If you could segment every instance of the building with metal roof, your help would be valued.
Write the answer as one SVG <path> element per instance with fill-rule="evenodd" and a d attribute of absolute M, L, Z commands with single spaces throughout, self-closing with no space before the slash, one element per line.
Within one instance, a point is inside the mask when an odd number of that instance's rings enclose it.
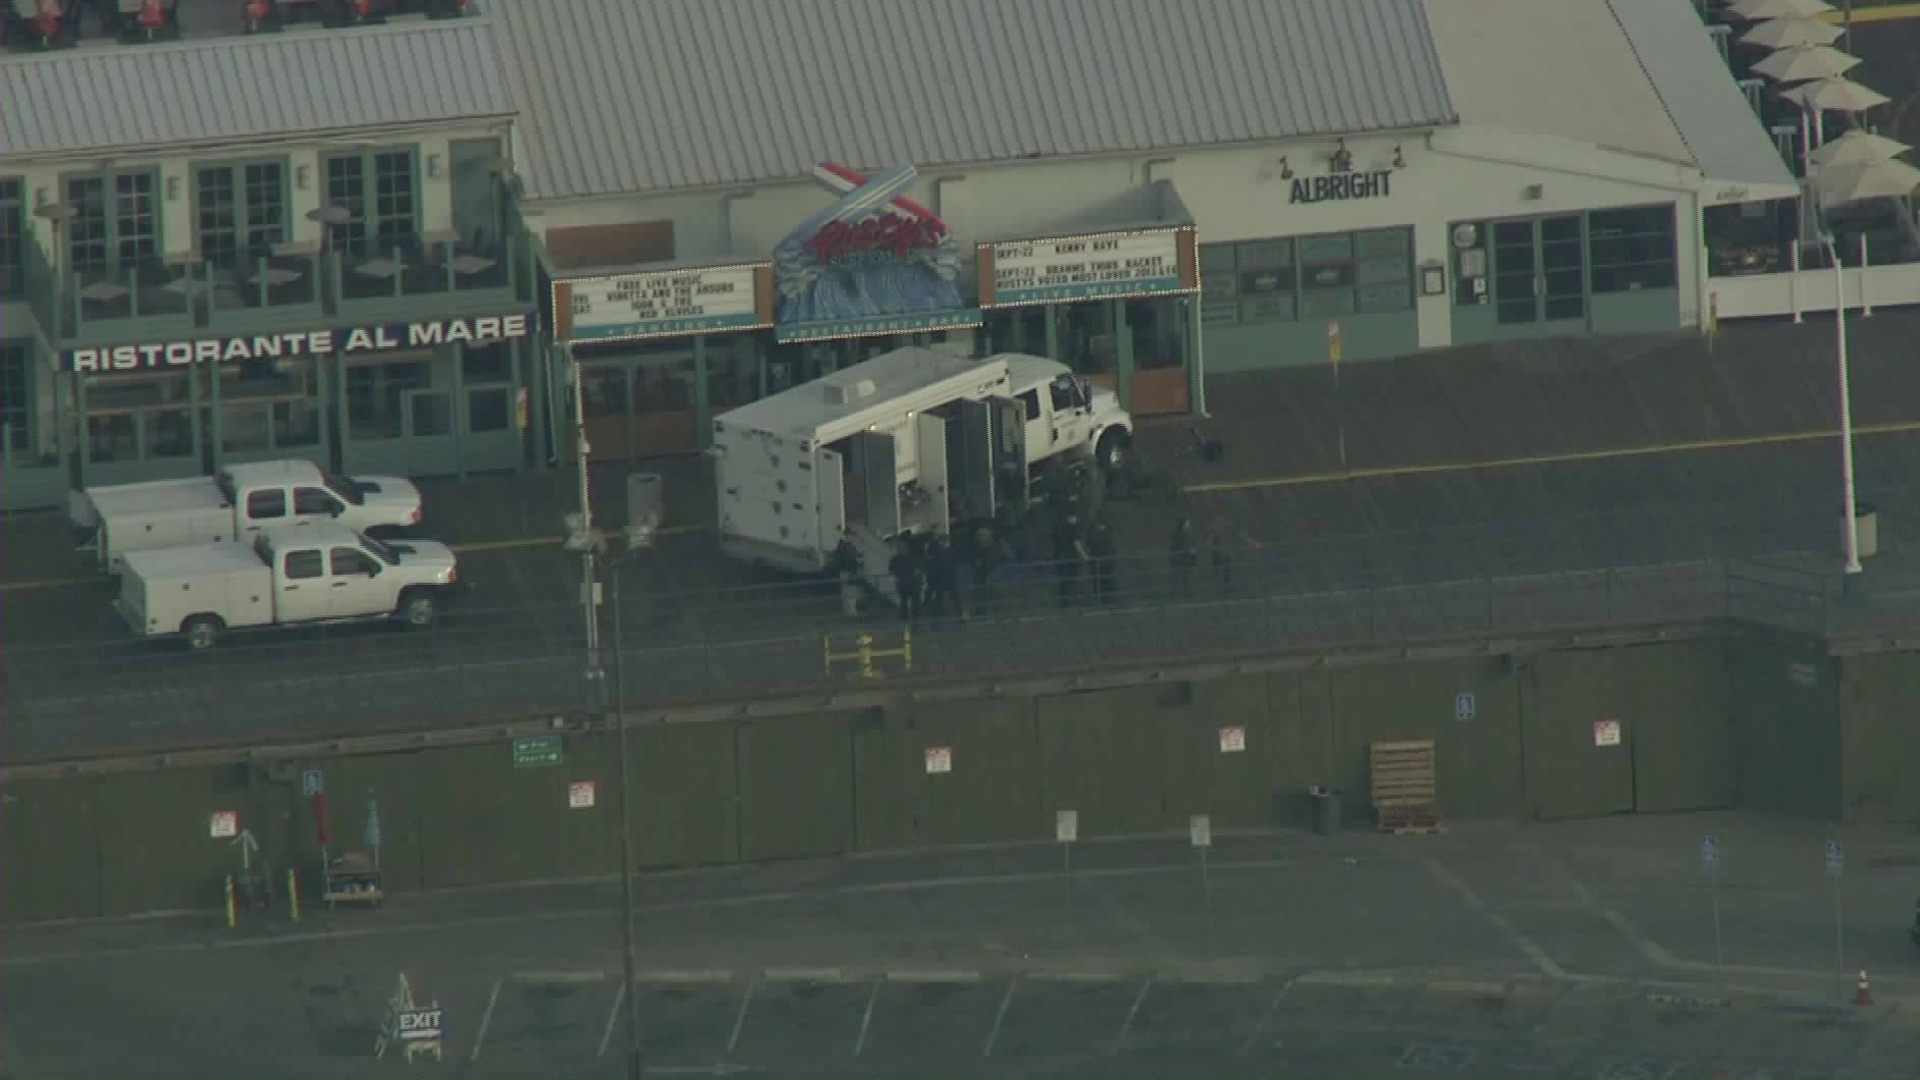
<path fill-rule="evenodd" d="M 1448 123 L 1453 115 L 1420 0 L 1277 3 L 1267 0 L 911 0 L 651 0 L 570 0 L 561 19 L 543 0 L 494 0 L 515 93 L 525 112 L 518 167 L 529 198 L 547 200 L 750 184 L 805 176 L 824 157 L 872 168 L 910 160 L 923 168 L 1250 143 L 1308 136 L 1418 128 Z"/>
<path fill-rule="evenodd" d="M 410 22 L 334 34 L 317 30 L 253 36 L 219 36 L 130 48 L 113 43 L 0 59 L 0 100 L 7 102 L 7 121 L 0 128 L 0 156 L 10 163 L 30 159 L 271 143 L 462 121 L 510 119 L 516 112 L 492 22 L 477 19 Z"/>
<path fill-rule="evenodd" d="M 55 35 L 7 21 L 0 90 L 7 114 L 0 126 L 0 506 L 61 506 L 76 475 L 84 486 L 183 476 L 235 462 L 301 457 L 353 472 L 408 473 L 513 468 L 526 460 L 514 413 L 541 387 L 531 381 L 531 248 L 501 178 L 515 109 L 494 21 L 441 2 L 437 17 L 369 15 L 369 25 L 300 16 L 318 5 L 270 5 L 260 32 L 242 34 L 227 0 L 181 4 L 149 40 L 137 25 L 113 27 L 111 8 L 70 6 Z"/>

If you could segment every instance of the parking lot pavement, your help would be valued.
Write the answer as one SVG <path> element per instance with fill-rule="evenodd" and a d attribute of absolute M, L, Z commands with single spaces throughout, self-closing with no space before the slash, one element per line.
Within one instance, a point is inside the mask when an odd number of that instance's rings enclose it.
<path fill-rule="evenodd" d="M 1210 901 L 1183 845 L 1174 840 L 1089 844 L 1070 883 L 1044 847 L 909 855 L 642 877 L 636 1000 L 649 1064 L 665 1074 L 848 1075 L 1274 1076 L 1501 1073 L 1622 1080 L 1658 1076 L 1911 1078 L 1920 1059 L 1920 976 L 1904 932 L 1920 877 L 1910 834 L 1850 832 L 1845 964 L 1872 971 L 1877 1003 L 1858 1007 L 1834 965 L 1830 895 L 1793 881 L 1791 869 L 1823 830 L 1749 815 L 1710 813 L 1525 827 L 1461 825 L 1441 837 L 1219 837 Z M 161 1076 L 399 1075 L 404 1065 L 370 1060 L 385 1001 L 404 972 L 417 998 L 445 1008 L 447 1068 L 469 1076 L 601 1076 L 616 1066 L 626 1035 L 614 888 L 588 885 L 399 896 L 381 913 L 310 911 L 299 927 L 261 914 L 231 933 L 210 917 L 10 928 L 0 960 L 0 1043 L 24 1076 L 107 1073 L 138 1045 Z M 1726 973 L 1711 964 L 1712 922 L 1693 886 L 1672 881 L 1703 830 L 1723 838 Z"/>
<path fill-rule="evenodd" d="M 1113 503 L 1123 561 L 1119 609 L 1061 614 L 1041 572 L 963 626 L 923 626 L 915 643 L 916 676 L 959 679 L 1114 663 L 1168 662 L 1279 647 L 1315 648 L 1412 635 L 1515 634 L 1534 629 L 1720 617 L 1734 594 L 1714 558 L 1833 551 L 1834 527 L 1823 515 L 1789 512 L 1831 479 L 1830 448 L 1802 444 L 1632 459 L 1196 495 L 1192 512 L 1231 518 L 1259 548 L 1237 555 L 1235 583 L 1175 597 L 1162 580 L 1169 506 L 1151 501 Z M 463 556 L 469 590 L 441 628 L 413 635 L 378 626 L 299 630 L 234 641 L 206 657 L 131 638 L 108 605 L 113 587 L 105 580 L 10 592 L 0 610 L 0 685 L 9 717 L 0 744 L 14 762 L 95 753 L 327 735 L 521 718 L 590 708 L 595 684 L 584 679 L 578 557 L 552 545 L 471 550 Z M 704 532 L 664 535 L 653 549 L 617 560 L 633 703 L 709 698 L 717 687 L 771 693 L 819 686 L 821 632 L 872 626 L 837 615 L 831 590 L 723 561 Z M 1890 523 L 1920 514 L 1920 436 L 1888 436 L 1860 444 L 1860 475 Z M 1892 529 L 1841 616 L 1911 620 L 1914 598 L 1881 604 L 1880 583 L 1912 548 Z M 1822 579 L 1783 572 L 1804 594 Z M 611 604 L 602 609 L 602 632 L 612 641 Z"/>

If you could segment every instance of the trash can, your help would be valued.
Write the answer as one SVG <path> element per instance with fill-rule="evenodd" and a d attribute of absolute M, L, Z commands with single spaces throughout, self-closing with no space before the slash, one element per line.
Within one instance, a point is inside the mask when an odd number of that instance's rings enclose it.
<path fill-rule="evenodd" d="M 664 517 L 664 484 L 661 474 L 649 472 L 634 472 L 627 475 L 627 509 L 628 525 L 630 529 L 644 533 L 658 528 Z"/>
<path fill-rule="evenodd" d="M 1856 502 L 1854 512 L 1854 516 L 1858 558 L 1864 559 L 1877 554 L 1877 509 L 1874 504 L 1866 502 Z M 1845 535 L 1843 530 L 1841 541 L 1843 555 L 1845 552 Z"/>
<path fill-rule="evenodd" d="M 1310 806 L 1310 818 L 1312 830 L 1317 835 L 1329 836 L 1337 834 L 1341 827 L 1339 793 L 1335 789 L 1325 786 L 1313 786 L 1309 788 Z"/>

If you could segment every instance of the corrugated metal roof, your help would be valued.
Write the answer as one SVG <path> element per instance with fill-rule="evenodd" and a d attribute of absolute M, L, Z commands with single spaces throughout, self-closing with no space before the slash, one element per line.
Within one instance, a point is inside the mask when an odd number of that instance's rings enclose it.
<path fill-rule="evenodd" d="M 943 165 L 1045 156 L 1128 152 L 1451 123 L 1454 115 L 1419 0 L 586 0 L 497 0 L 492 5 L 523 111 L 516 164 L 532 198 L 554 198 L 692 188 L 803 176 L 823 158 L 858 166 Z"/>
<path fill-rule="evenodd" d="M 0 61 L 0 98 L 7 116 L 0 128 L 0 154 L 9 159 L 266 138 L 507 115 L 515 112 L 491 20 L 477 18 L 349 30 L 306 30 L 148 46 L 106 45 Z"/>
<path fill-rule="evenodd" d="M 1708 179 L 1752 186 L 1771 185 L 1791 195 L 1797 186 L 1773 142 L 1748 103 L 1691 4 L 1676 0 L 1607 0 L 1645 72 L 1696 163 Z M 1757 199 L 1765 196 L 1756 192 L 1747 196 Z"/>

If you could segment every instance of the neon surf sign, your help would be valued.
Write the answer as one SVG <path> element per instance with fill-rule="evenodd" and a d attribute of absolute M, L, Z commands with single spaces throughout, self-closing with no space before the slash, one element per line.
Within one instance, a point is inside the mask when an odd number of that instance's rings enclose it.
<path fill-rule="evenodd" d="M 832 204 L 801 222 L 774 250 L 778 338 L 786 341 L 920 331 L 947 327 L 980 325 L 979 308 L 966 308 L 960 292 L 961 254 L 949 227 L 925 207 L 902 194 L 916 180 L 916 169 L 907 165 L 871 177 L 835 162 L 823 162 L 812 171 L 816 181 L 838 196 Z"/>

